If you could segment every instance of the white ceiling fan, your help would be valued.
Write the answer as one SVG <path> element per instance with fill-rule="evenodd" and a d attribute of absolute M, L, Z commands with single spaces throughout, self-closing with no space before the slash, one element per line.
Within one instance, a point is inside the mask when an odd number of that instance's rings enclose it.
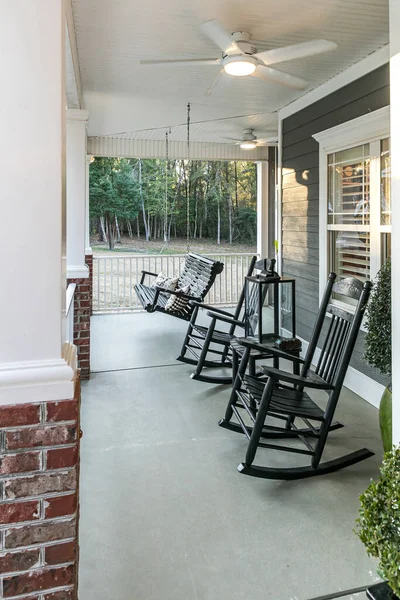
<path fill-rule="evenodd" d="M 243 135 L 241 139 L 232 138 L 228 137 L 224 137 L 223 139 L 233 141 L 236 145 L 240 145 L 241 148 L 245 150 L 251 150 L 256 148 L 257 146 L 274 145 L 277 141 L 278 136 L 276 132 L 271 131 L 265 133 L 265 137 L 261 138 L 253 134 L 255 129 L 247 128 L 243 130 Z"/>
<path fill-rule="evenodd" d="M 140 64 L 153 65 L 175 66 L 194 65 L 212 65 L 222 67 L 221 74 L 226 73 L 233 76 L 246 76 L 251 75 L 263 80 L 278 83 L 296 89 L 304 89 L 308 84 L 307 80 L 273 69 L 270 65 L 332 51 L 338 47 L 335 42 L 318 39 L 260 52 L 252 45 L 250 33 L 242 32 L 236 32 L 229 35 L 217 20 L 211 20 L 201 25 L 201 29 L 205 35 L 215 43 L 222 50 L 222 58 L 189 59 L 173 60 L 141 60 Z"/>

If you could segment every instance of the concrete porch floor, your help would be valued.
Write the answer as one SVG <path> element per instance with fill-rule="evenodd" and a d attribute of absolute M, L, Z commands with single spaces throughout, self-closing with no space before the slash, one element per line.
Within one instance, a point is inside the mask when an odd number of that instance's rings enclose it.
<path fill-rule="evenodd" d="M 309 480 L 286 482 L 260 480 L 240 475 L 235 468 L 244 458 L 246 442 L 243 436 L 218 428 L 217 422 L 224 412 L 229 393 L 228 386 L 214 386 L 190 380 L 192 368 L 176 361 L 186 327 L 185 323 L 157 314 L 138 313 L 131 315 L 95 316 L 92 320 L 92 379 L 82 384 L 82 430 L 80 557 L 80 600 L 217 600 L 244 599 L 305 600 L 370 584 L 377 580 L 376 567 L 353 532 L 360 494 L 376 474 L 382 457 L 376 409 L 346 389 L 342 393 L 336 417 L 347 426 L 332 434 L 324 455 L 326 459 L 366 446 L 376 452 L 376 456 L 346 470 Z M 287 454 L 270 452 L 272 464 L 286 464 Z"/>

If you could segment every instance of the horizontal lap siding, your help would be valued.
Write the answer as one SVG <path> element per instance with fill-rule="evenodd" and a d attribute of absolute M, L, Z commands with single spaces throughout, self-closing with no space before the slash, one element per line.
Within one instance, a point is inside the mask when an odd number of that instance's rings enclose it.
<path fill-rule="evenodd" d="M 284 275 L 294 277 L 296 281 L 297 303 L 297 334 L 308 341 L 311 335 L 319 302 L 319 146 L 312 136 L 317 133 L 381 108 L 389 104 L 389 73 L 388 64 L 283 120 L 282 128 L 283 133 L 282 148 L 282 271 Z M 383 383 L 385 381 L 363 361 L 363 335 L 361 332 L 351 363 L 354 368 Z"/>

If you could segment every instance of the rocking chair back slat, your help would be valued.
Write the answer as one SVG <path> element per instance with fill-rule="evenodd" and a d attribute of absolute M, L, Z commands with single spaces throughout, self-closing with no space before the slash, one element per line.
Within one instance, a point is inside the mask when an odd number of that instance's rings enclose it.
<path fill-rule="evenodd" d="M 329 275 L 317 317 L 308 347 L 305 357 L 301 373 L 302 377 L 306 376 L 312 364 L 321 332 L 325 319 L 326 313 L 331 297 L 332 289 L 336 279 L 336 274 L 332 272 Z"/>

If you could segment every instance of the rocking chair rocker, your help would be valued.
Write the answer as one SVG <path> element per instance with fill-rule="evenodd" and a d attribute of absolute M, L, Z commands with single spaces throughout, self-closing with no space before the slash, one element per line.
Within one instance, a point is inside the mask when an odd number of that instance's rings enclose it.
<path fill-rule="evenodd" d="M 347 278 L 335 283 L 336 275 L 332 272 L 329 277 L 312 336 L 304 360 L 269 347 L 270 352 L 293 363 L 302 365 L 300 376 L 268 366 L 262 366 L 262 376 L 245 374 L 251 351 L 263 349 L 263 345 L 242 337 L 239 341 L 246 348 L 235 380 L 224 419 L 219 422 L 219 426 L 245 434 L 249 442 L 245 461 L 238 466 L 239 472 L 260 478 L 290 480 L 310 477 L 333 472 L 373 456 L 373 452 L 365 448 L 324 463 L 320 463 L 329 432 L 344 426 L 333 421 L 334 414 L 371 290 L 371 282 L 362 283 L 354 278 Z M 252 465 L 259 447 L 301 454 L 311 457 L 311 465 L 289 468 L 276 468 Z M 332 292 L 357 301 L 356 311 L 342 309 L 331 303 Z M 321 409 L 306 392 L 306 388 L 328 392 L 328 401 L 325 409 Z M 302 442 L 304 447 L 277 444 L 270 441 L 279 439 Z M 268 417 L 284 421 L 283 427 L 266 422 Z M 321 335 L 326 316 L 329 318 L 327 335 Z M 296 419 L 302 421 L 307 427 L 298 427 Z M 234 413 L 239 423 L 231 422 Z M 322 348 L 321 352 L 316 350 L 320 340 Z M 246 424 L 244 414 L 250 419 Z M 311 364 L 316 364 L 315 369 L 311 369 Z M 312 420 L 320 425 L 312 424 Z"/>

